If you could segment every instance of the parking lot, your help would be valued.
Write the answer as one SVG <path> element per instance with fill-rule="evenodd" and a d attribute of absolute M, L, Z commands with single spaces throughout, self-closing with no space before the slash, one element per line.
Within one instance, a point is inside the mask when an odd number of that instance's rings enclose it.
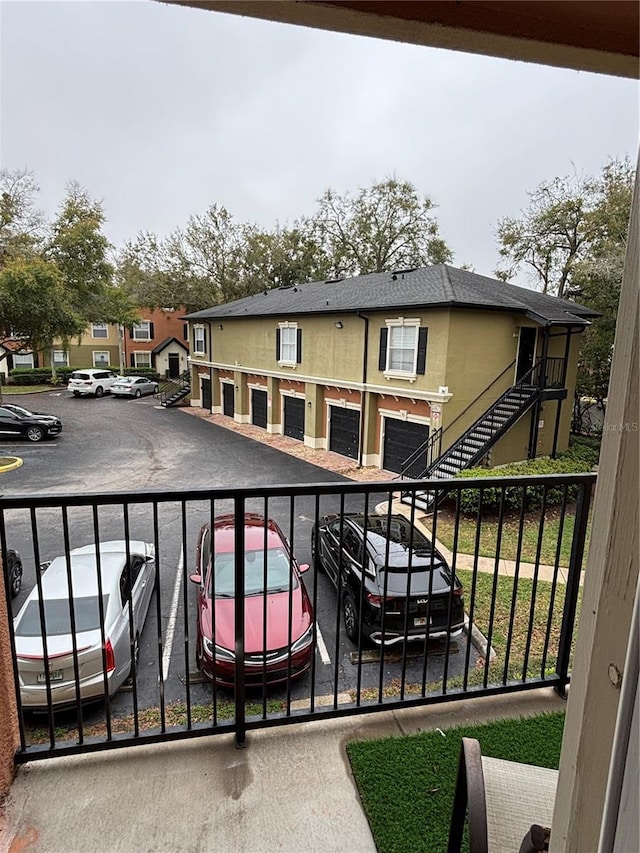
<path fill-rule="evenodd" d="M 340 476 L 176 409 L 160 408 L 153 396 L 139 400 L 74 398 L 66 390 L 11 398 L 29 409 L 59 415 L 65 428 L 58 439 L 33 445 L 25 441 L 0 441 L 0 454 L 19 455 L 24 466 L 1 475 L 0 490 L 6 496 L 90 494 L 152 490 L 166 492 L 166 501 L 158 506 L 158 537 L 159 601 L 152 601 L 142 637 L 137 685 L 137 702 L 140 709 L 158 706 L 160 684 L 163 680 L 165 703 L 184 703 L 189 678 L 191 703 L 209 702 L 212 688 L 195 672 L 195 588 L 187 578 L 195 566 L 195 542 L 202 523 L 231 509 L 230 501 L 191 500 L 183 504 L 170 498 L 174 490 L 343 482 Z M 361 668 L 354 664 L 355 647 L 347 638 L 337 608 L 337 594 L 324 574 L 314 575 L 313 566 L 304 577 L 310 596 L 315 599 L 318 639 L 313 687 L 308 673 L 291 687 L 292 700 L 309 699 L 311 688 L 316 696 L 354 691 L 359 675 L 363 690 L 402 681 L 417 683 L 440 680 L 446 664 L 449 679 L 463 670 L 466 654 L 466 638 L 453 642 L 447 656 L 445 644 L 430 643 L 427 664 L 420 648 L 403 665 L 397 654 L 388 653 L 381 665 L 374 649 Z M 315 497 L 297 498 L 293 506 L 287 497 L 275 497 L 265 507 L 290 540 L 299 563 L 311 563 L 310 542 L 315 510 Z M 22 552 L 25 571 L 23 589 L 13 603 L 15 614 L 35 582 L 35 552 L 32 522 L 27 511 L 7 512 L 7 545 Z M 37 542 L 39 561 L 49 560 L 65 551 L 60 509 L 42 509 L 37 512 Z M 126 508 L 130 538 L 155 541 L 152 507 L 133 502 Z M 94 520 L 89 507 L 69 510 L 70 548 L 94 541 Z M 122 505 L 99 508 L 99 531 L 101 540 L 125 538 Z M 127 714 L 131 709 L 131 691 L 121 690 L 111 702 L 111 714 Z M 341 504 L 338 496 L 322 498 L 320 512 L 337 512 Z M 347 510 L 363 509 L 363 496 L 351 496 L 344 505 Z M 269 692 L 275 698 L 286 696 L 286 688 L 275 688 Z M 250 508 L 265 513 L 264 501 L 255 501 Z"/>

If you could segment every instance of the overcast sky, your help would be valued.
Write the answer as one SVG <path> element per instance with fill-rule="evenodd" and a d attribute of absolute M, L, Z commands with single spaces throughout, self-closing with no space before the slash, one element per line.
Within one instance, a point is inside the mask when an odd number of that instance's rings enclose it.
<path fill-rule="evenodd" d="M 638 86 L 632 81 L 326 32 L 152 2 L 0 2 L 1 43 L 0 162 L 4 168 L 31 168 L 41 187 L 41 206 L 51 215 L 62 198 L 66 181 L 77 179 L 105 203 L 107 236 L 117 245 L 144 229 L 164 235 L 213 202 L 224 205 L 235 217 L 269 229 L 315 211 L 316 201 L 326 188 L 350 192 L 395 173 L 435 200 L 442 234 L 454 251 L 454 264 L 472 263 L 478 272 L 491 275 L 498 261 L 494 229 L 500 216 L 517 215 L 539 182 L 569 173 L 594 174 L 612 157 L 636 156 L 638 141 Z"/>

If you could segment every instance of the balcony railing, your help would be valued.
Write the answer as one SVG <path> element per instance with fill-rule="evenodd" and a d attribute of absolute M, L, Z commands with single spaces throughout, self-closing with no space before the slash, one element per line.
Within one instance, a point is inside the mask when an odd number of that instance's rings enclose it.
<path fill-rule="evenodd" d="M 397 501 L 393 483 L 347 483 L 185 491 L 0 498 L 0 543 L 5 565 L 8 548 L 20 551 L 24 568 L 23 591 L 12 601 L 7 587 L 7 603 L 15 618 L 31 588 L 40 591 L 31 607 L 39 630 L 23 630 L 16 620 L 10 628 L 20 732 L 17 761 L 233 731 L 239 744 L 255 728 L 552 686 L 562 693 L 570 679 L 572 649 L 591 494 L 596 475 L 585 475 L 434 481 L 428 487 L 450 496 L 428 520 Z M 84 575 L 76 575 L 74 548 L 123 540 L 127 565 L 113 600 L 106 604 L 106 556 L 88 563 Z M 275 520 L 283 533 L 284 581 L 267 597 L 260 592 L 271 583 L 270 540 L 262 545 L 243 523 L 247 512 Z M 157 579 L 144 626 L 139 629 L 127 600 L 136 599 L 138 541 L 154 546 Z M 112 694 L 108 673 L 120 666 L 110 632 L 116 602 L 122 611 L 129 678 Z M 71 589 L 74 605 L 43 606 L 49 560 L 63 556 L 62 586 Z M 86 702 L 85 646 L 95 642 L 101 659 L 96 700 Z M 81 586 L 92 589 L 99 582 L 91 638 L 82 625 Z M 309 634 L 299 638 L 297 624 L 301 617 L 300 578 L 308 592 Z M 62 709 L 55 705 L 61 681 L 71 678 L 71 693 Z M 232 516 L 225 544 L 216 539 L 218 517 Z M 42 707 L 34 713 L 28 681 L 39 687 Z M 335 545 L 331 562 L 319 541 L 322 535 Z M 403 492 L 425 488 L 425 481 L 404 481 Z M 208 523 L 213 531 L 213 545 L 199 538 Z M 362 534 L 359 546 L 352 536 L 354 517 Z M 211 654 L 207 673 L 204 645 Z M 200 607 L 203 629 L 196 627 Z"/>

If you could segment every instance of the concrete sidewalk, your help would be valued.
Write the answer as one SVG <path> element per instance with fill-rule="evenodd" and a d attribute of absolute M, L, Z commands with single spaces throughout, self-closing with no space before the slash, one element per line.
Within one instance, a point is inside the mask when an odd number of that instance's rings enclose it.
<path fill-rule="evenodd" d="M 236 750 L 232 736 L 222 735 L 37 762 L 19 769 L 0 819 L 0 852 L 5 853 L 193 853 L 298 853 L 302 850 L 324 853 L 373 853 L 376 849 L 351 773 L 345 747 L 350 740 L 410 734 L 439 727 L 446 737 L 446 728 L 506 717 L 525 716 L 564 708 L 566 703 L 549 688 L 512 695 L 452 702 L 448 704 L 271 728 L 249 733 L 246 749 Z"/>

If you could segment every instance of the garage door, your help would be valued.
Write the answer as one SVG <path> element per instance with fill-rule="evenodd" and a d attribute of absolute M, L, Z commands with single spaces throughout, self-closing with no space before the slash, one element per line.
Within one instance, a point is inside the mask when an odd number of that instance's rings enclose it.
<path fill-rule="evenodd" d="M 211 383 L 210 379 L 206 378 L 201 380 L 202 386 L 202 406 L 206 411 L 211 412 L 212 406 L 211 387 Z"/>
<path fill-rule="evenodd" d="M 392 418 L 385 418 L 385 426 L 383 460 L 383 468 L 388 471 L 399 473 L 405 460 L 426 441 L 429 435 L 429 427 L 426 425 L 397 420 Z"/>
<path fill-rule="evenodd" d="M 233 384 L 223 383 L 222 387 L 223 405 L 223 415 L 230 417 L 234 417 L 234 388 Z"/>
<path fill-rule="evenodd" d="M 360 411 L 334 406 L 329 406 L 329 450 L 333 451 L 348 457 L 357 459 L 359 454 L 359 441 Z"/>
<path fill-rule="evenodd" d="M 251 394 L 251 400 L 252 422 L 255 425 L 266 429 L 267 423 L 267 393 L 268 392 L 256 389 L 252 389 Z"/>
<path fill-rule="evenodd" d="M 304 440 L 304 429 L 305 403 L 304 399 L 284 396 L 284 423 L 283 425 L 284 435 L 300 440 Z"/>

